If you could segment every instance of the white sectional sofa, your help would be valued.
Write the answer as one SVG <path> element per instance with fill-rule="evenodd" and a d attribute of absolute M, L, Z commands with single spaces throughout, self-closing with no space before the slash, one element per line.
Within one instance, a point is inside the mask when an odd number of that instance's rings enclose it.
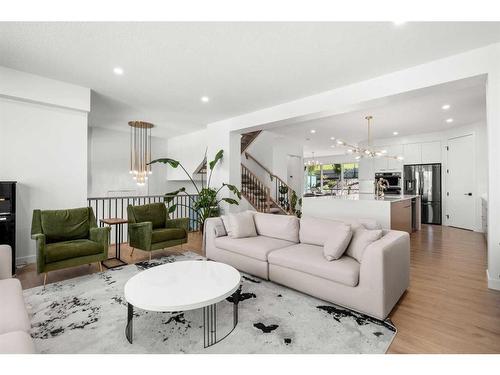
<path fill-rule="evenodd" d="M 242 271 L 283 285 L 322 299 L 380 319 L 385 319 L 409 285 L 410 253 L 409 235 L 405 232 L 384 230 L 381 238 L 366 247 L 360 262 L 345 254 L 337 260 L 328 261 L 323 254 L 323 247 L 327 238 L 336 235 L 334 228 L 328 225 L 332 221 L 312 218 L 304 218 L 300 220 L 292 216 L 254 213 L 254 219 L 257 236 L 244 238 L 232 238 L 226 234 L 226 228 L 221 218 L 210 218 L 205 223 L 205 254 L 208 259 L 229 264 Z M 367 229 L 375 229 L 379 226 L 372 220 L 339 220 L 355 228 L 362 226 Z"/>
<path fill-rule="evenodd" d="M 11 250 L 9 246 L 5 245 L 0 245 L 0 354 L 30 354 L 35 353 L 35 347 L 32 339 L 29 333 L 31 325 L 25 305 L 20 282 L 16 279 L 12 278 L 11 269 Z"/>

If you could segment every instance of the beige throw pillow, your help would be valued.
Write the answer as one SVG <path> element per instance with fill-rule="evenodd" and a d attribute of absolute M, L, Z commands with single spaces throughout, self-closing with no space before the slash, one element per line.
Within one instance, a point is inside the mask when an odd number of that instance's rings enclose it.
<path fill-rule="evenodd" d="M 332 261 L 338 259 L 343 255 L 347 248 L 351 240 L 352 236 L 352 231 L 350 225 L 339 225 L 334 227 L 336 228 L 329 234 L 326 240 L 323 248 L 323 252 L 325 257 L 328 261 Z"/>
<path fill-rule="evenodd" d="M 372 243 L 378 240 L 382 237 L 382 230 L 368 230 L 361 226 L 353 232 L 351 241 L 347 249 L 346 254 L 351 257 L 355 259 L 359 262 L 361 262 L 362 257 L 366 248 Z"/>
<path fill-rule="evenodd" d="M 229 237 L 234 238 L 238 238 L 253 237 L 257 236 L 253 213 L 248 211 L 228 215 L 230 231 L 228 231 Z"/>

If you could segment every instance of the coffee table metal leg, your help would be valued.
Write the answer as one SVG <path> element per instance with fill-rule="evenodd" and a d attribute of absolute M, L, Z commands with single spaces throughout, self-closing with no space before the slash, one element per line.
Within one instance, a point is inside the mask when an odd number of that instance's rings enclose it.
<path fill-rule="evenodd" d="M 126 337 L 130 344 L 132 344 L 133 340 L 133 305 L 129 303 L 128 302 L 127 311 L 128 309 L 127 318 L 127 323 L 125 331 Z"/>
<path fill-rule="evenodd" d="M 238 323 L 239 315 L 238 317 L 239 294 L 242 292 L 239 288 L 233 295 L 233 326 L 231 330 L 224 336 L 217 340 L 217 308 L 216 304 L 211 305 L 203 307 L 203 319 L 204 341 L 204 348 L 209 347 L 223 340 L 234 330 Z"/>

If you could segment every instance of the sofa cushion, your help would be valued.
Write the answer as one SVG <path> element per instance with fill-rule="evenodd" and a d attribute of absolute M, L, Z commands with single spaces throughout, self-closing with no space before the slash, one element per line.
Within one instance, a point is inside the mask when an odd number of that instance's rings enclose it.
<path fill-rule="evenodd" d="M 228 215 L 229 220 L 229 224 L 230 230 L 229 237 L 234 238 L 240 238 L 253 237 L 257 236 L 254 220 L 254 214 L 248 211 Z"/>
<path fill-rule="evenodd" d="M 8 332 L 17 331 L 23 331 L 28 332 L 31 327 L 30 321 L 25 306 L 21 284 L 18 279 L 6 279 L 4 280 L 0 280 L 0 329 L 0 335 Z"/>
<path fill-rule="evenodd" d="M 375 220 L 369 219 L 327 219 L 308 216 L 300 218 L 300 228 L 299 235 L 301 243 L 314 244 L 312 245 L 324 246 L 326 240 L 335 228 L 340 229 L 345 224 L 350 225 L 353 231 L 360 227 L 368 229 L 380 229 L 379 225 Z"/>
<path fill-rule="evenodd" d="M 32 339 L 30 335 L 23 331 L 14 331 L 16 332 L 11 332 L 0 335 L 0 354 L 35 354 L 36 352 L 34 344 Z"/>
<path fill-rule="evenodd" d="M 350 243 L 352 236 L 352 231 L 350 225 L 344 224 L 337 229 L 329 236 L 327 238 L 323 247 L 323 252 L 325 257 L 328 261 L 332 261 L 338 259 L 343 255 Z"/>
<path fill-rule="evenodd" d="M 383 233 L 381 229 L 371 230 L 366 229 L 363 227 L 358 227 L 354 232 L 350 243 L 345 254 L 355 259 L 360 263 L 366 248 L 372 243 L 380 239 Z"/>
<path fill-rule="evenodd" d="M 66 241 L 78 239 L 88 239 L 89 237 L 90 224 L 89 215 L 89 209 L 85 207 L 81 208 L 62 210 L 47 210 L 41 211 L 41 225 L 43 233 L 45 234 L 47 243 L 62 241 Z"/>
<path fill-rule="evenodd" d="M 147 222 L 152 222 L 153 229 L 165 228 L 165 224 L 167 215 L 166 207 L 164 203 L 155 203 L 139 206 L 133 206 L 133 211 L 136 223 Z"/>
<path fill-rule="evenodd" d="M 184 229 L 180 228 L 166 228 L 162 229 L 156 229 L 152 231 L 151 243 L 155 243 L 169 241 L 173 240 L 177 240 L 186 238 L 186 232 Z"/>
<path fill-rule="evenodd" d="M 337 260 L 331 261 L 327 261 L 323 254 L 323 248 L 320 246 L 300 243 L 292 246 L 277 250 L 272 251 L 267 258 L 270 264 L 288 268 L 349 286 L 353 287 L 358 285 L 359 279 L 360 264 L 352 258 L 344 256 Z"/>
<path fill-rule="evenodd" d="M 45 259 L 46 263 L 52 263 L 74 258 L 99 254 L 103 252 L 103 247 L 99 243 L 83 239 L 78 240 L 68 241 L 47 244 L 45 248 Z"/>
<path fill-rule="evenodd" d="M 299 242 L 299 220 L 297 217 L 290 215 L 281 215 L 261 213 L 255 213 L 254 218 L 256 229 L 259 235 L 280 239 L 297 243 Z"/>
<path fill-rule="evenodd" d="M 216 247 L 232 252 L 263 261 L 267 261 L 268 254 L 274 250 L 295 244 L 292 242 L 273 238 L 262 236 L 243 238 L 232 238 L 228 236 L 223 237 L 219 237 L 215 239 L 215 243 Z"/>

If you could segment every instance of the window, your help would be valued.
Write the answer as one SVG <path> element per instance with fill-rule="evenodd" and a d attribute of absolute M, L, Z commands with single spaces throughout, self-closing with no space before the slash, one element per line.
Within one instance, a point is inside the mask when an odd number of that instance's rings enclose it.
<path fill-rule="evenodd" d="M 306 176 L 305 191 L 308 192 L 316 191 L 320 190 L 328 193 L 335 192 L 359 192 L 358 167 L 358 163 L 337 163 L 333 164 L 330 164 L 311 166 L 306 167 Z"/>

